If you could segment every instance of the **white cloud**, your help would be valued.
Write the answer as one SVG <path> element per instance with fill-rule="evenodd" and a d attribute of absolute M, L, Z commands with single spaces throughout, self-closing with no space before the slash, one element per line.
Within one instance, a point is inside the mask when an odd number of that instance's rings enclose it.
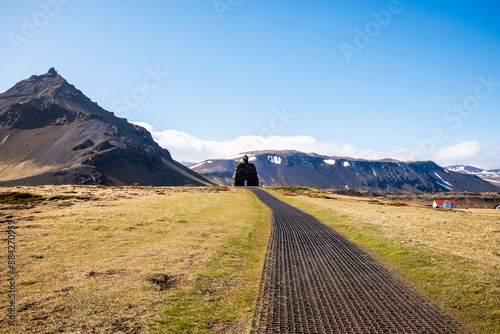
<path fill-rule="evenodd" d="M 473 166 L 485 169 L 500 169 L 500 155 L 483 154 L 474 157 L 462 159 L 463 160 L 457 160 L 452 163 L 449 163 L 445 165 L 452 165 L 461 164 Z"/>
<path fill-rule="evenodd" d="M 485 149 L 478 141 L 467 141 L 451 146 L 443 147 L 432 154 L 432 160 L 442 166 L 457 165 L 468 165 L 486 169 L 496 169 L 500 168 L 500 151 Z"/>
<path fill-rule="evenodd" d="M 483 150 L 482 146 L 479 142 L 475 141 L 468 141 L 455 145 L 441 148 L 437 151 L 433 153 L 432 158 L 438 160 L 450 160 L 473 157 L 479 155 Z"/>
<path fill-rule="evenodd" d="M 158 144 L 170 151 L 174 159 L 182 161 L 193 161 L 197 162 L 212 158 L 231 158 L 243 152 L 259 150 L 295 150 L 309 153 L 314 152 L 325 155 L 352 157 L 358 158 L 379 159 L 390 157 L 403 160 L 407 158 L 409 154 L 406 150 L 402 150 L 390 152 L 379 152 L 368 150 L 360 150 L 355 146 L 345 143 L 329 143 L 319 142 L 314 137 L 308 136 L 292 136 L 288 137 L 278 136 L 263 137 L 259 136 L 241 136 L 234 139 L 223 141 L 206 141 L 180 131 L 174 130 L 155 131 L 153 127 L 147 123 L 135 122 L 134 124 L 140 125 L 150 131 L 153 137 Z"/>
<path fill-rule="evenodd" d="M 386 152 L 360 149 L 356 146 L 345 143 L 332 143 L 319 142 L 316 138 L 309 136 L 292 136 L 288 137 L 278 136 L 263 137 L 259 136 L 241 136 L 234 139 L 223 141 L 209 141 L 200 139 L 181 131 L 173 130 L 156 131 L 152 126 L 146 123 L 137 122 L 133 123 L 142 126 L 151 132 L 154 139 L 161 146 L 169 150 L 173 158 L 179 161 L 187 161 L 198 162 L 209 159 L 220 158 L 233 158 L 243 152 L 259 150 L 295 150 L 308 153 L 314 152 L 322 155 L 370 159 L 379 159 L 390 158 L 405 161 L 409 161 L 415 148 L 397 150 Z M 443 166 L 457 164 L 465 164 L 485 168 L 500 168 L 500 152 L 485 154 L 479 142 L 469 141 L 455 145 L 441 148 L 430 156 L 425 158 L 430 159 Z"/>

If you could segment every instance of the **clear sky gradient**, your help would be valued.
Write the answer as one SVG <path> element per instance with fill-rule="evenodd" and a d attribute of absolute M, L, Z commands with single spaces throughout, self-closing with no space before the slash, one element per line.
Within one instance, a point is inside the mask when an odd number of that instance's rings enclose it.
<path fill-rule="evenodd" d="M 34 74 L 43 74 L 51 67 L 104 108 L 133 122 L 140 122 L 150 129 L 160 144 L 170 150 L 176 159 L 193 161 L 234 155 L 238 150 L 272 148 L 292 148 L 324 154 L 371 158 L 431 159 L 443 165 L 461 163 L 487 168 L 500 168 L 500 26 L 498 1 L 418 1 L 332 0 L 276 2 L 257 0 L 203 0 L 130 1 L 64 0 L 21 1 L 7 0 L 2 2 L 0 14 L 0 91 L 5 91 L 17 82 Z"/>

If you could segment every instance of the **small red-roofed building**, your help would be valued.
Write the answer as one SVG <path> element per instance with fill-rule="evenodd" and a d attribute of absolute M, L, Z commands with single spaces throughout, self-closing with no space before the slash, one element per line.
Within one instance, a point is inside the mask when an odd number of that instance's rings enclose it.
<path fill-rule="evenodd" d="M 433 207 L 438 208 L 453 209 L 457 209 L 458 207 L 458 205 L 456 201 L 454 200 L 435 200 L 433 204 Z"/>

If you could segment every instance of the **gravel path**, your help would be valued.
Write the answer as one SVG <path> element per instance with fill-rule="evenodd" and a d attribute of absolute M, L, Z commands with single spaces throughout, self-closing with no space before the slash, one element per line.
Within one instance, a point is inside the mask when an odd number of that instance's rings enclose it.
<path fill-rule="evenodd" d="M 273 228 L 264 267 L 256 313 L 252 328 L 252 333 L 470 333 L 463 325 L 448 315 L 431 301 L 407 286 L 368 254 L 310 215 L 279 200 L 262 189 L 251 188 L 255 195 L 273 210 Z"/>

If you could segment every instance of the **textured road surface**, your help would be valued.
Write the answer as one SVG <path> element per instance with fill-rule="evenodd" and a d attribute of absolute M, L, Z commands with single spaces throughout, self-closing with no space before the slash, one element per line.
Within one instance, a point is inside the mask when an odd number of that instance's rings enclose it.
<path fill-rule="evenodd" d="M 448 315 L 432 302 L 404 284 L 368 254 L 310 215 L 279 200 L 262 189 L 251 188 L 255 195 L 273 210 L 273 227 L 264 268 L 257 309 L 252 328 L 252 333 L 470 333 L 465 327 Z"/>

